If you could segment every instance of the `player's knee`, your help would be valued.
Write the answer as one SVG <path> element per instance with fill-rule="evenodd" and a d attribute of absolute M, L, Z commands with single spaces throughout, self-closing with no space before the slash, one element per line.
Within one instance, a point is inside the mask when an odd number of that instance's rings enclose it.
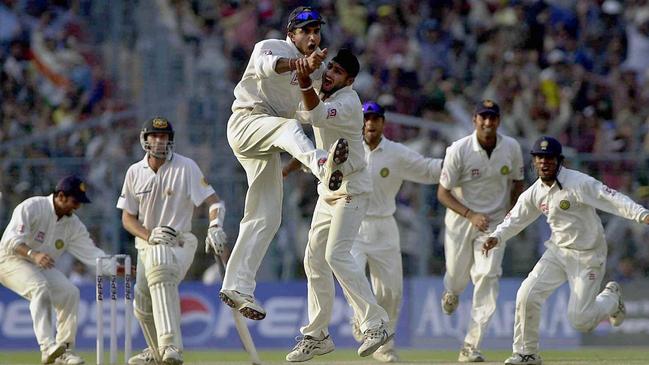
<path fill-rule="evenodd" d="M 568 314 L 568 318 L 572 325 L 577 331 L 582 332 L 590 332 L 595 328 L 597 323 L 591 318 L 581 313 L 576 312 L 569 309 Z"/>
<path fill-rule="evenodd" d="M 527 285 L 522 285 L 517 292 L 516 299 L 516 308 L 518 309 L 527 310 L 531 309 L 540 308 L 539 299 L 538 294 L 533 290 L 531 286 Z"/>
<path fill-rule="evenodd" d="M 136 317 L 141 320 L 145 320 L 149 319 L 149 316 L 152 316 L 152 304 L 150 294 L 138 286 L 137 285 L 135 289 L 134 312 Z"/>
<path fill-rule="evenodd" d="M 147 281 L 150 289 L 153 285 L 162 284 L 168 284 L 166 283 L 176 284 L 180 281 L 179 274 L 180 271 L 178 265 L 174 264 L 163 264 L 151 267 L 147 270 L 146 275 Z"/>

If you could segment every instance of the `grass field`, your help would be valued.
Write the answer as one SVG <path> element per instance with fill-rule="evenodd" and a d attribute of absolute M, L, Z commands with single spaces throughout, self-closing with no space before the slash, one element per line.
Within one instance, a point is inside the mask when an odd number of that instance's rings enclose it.
<path fill-rule="evenodd" d="M 644 348 L 633 347 L 625 348 L 584 348 L 576 350 L 562 351 L 544 351 L 542 355 L 544 364 L 568 364 L 572 365 L 595 364 L 625 365 L 630 364 L 649 364 L 649 346 Z M 185 365 L 201 365 L 224 364 L 243 365 L 250 364 L 245 353 L 228 351 L 223 352 L 209 351 L 196 352 L 192 351 L 185 354 Z M 400 352 L 402 363 L 419 364 L 457 364 L 457 351 L 450 351 L 405 350 Z M 304 364 L 317 365 L 361 365 L 378 363 L 371 358 L 359 358 L 353 350 L 343 349 L 323 356 L 317 357 Z M 0 355 L 0 365 L 39 364 L 40 354 L 36 352 L 9 352 L 3 351 Z M 259 354 L 264 364 L 277 364 L 284 363 L 285 351 L 263 351 Z M 488 362 L 484 364 L 501 364 L 511 353 L 504 351 L 485 351 Z M 88 365 L 95 364 L 95 353 L 85 352 L 81 354 Z"/>

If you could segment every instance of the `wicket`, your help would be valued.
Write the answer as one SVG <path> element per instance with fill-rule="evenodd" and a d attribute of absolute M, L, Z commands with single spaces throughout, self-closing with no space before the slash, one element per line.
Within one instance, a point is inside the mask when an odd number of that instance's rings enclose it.
<path fill-rule="evenodd" d="M 129 255 L 120 255 L 104 256 L 96 259 L 96 301 L 97 345 L 97 365 L 104 365 L 104 319 L 103 315 L 104 309 L 103 276 L 110 276 L 110 342 L 109 365 L 117 365 L 117 261 L 123 258 L 124 266 L 124 331 L 125 335 L 124 352 L 125 359 L 123 363 L 127 364 L 131 351 L 132 296 L 131 267 L 131 259 Z M 103 261 L 109 261 L 109 272 L 105 273 L 103 269 Z"/>

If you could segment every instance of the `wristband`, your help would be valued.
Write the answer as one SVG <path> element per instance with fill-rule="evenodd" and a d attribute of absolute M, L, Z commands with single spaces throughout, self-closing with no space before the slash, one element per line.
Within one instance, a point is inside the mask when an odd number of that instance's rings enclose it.
<path fill-rule="evenodd" d="M 309 86 L 302 88 L 304 87 L 300 87 L 300 90 L 303 92 L 309 91 L 309 90 L 313 89 L 313 85 L 311 83 Z"/>
<path fill-rule="evenodd" d="M 465 217 L 467 217 L 469 212 L 470 212 L 470 208 L 466 208 L 466 210 L 463 215 L 463 217 L 467 218 Z"/>
<path fill-rule="evenodd" d="M 27 251 L 27 255 L 30 259 L 31 257 L 31 253 L 32 255 L 33 249 L 31 248 Z"/>
<path fill-rule="evenodd" d="M 226 207 L 225 209 L 225 204 L 222 200 L 218 202 L 210 205 L 209 210 L 210 214 L 212 214 L 212 211 L 217 210 L 217 217 L 213 219 L 209 222 L 209 227 L 218 226 L 223 227 L 223 225 L 225 213 Z"/>

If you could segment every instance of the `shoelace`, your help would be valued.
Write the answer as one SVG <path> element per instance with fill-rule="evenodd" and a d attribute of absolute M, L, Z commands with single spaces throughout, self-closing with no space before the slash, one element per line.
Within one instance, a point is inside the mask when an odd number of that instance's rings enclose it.
<path fill-rule="evenodd" d="M 527 355 L 519 354 L 520 360 L 524 362 L 531 361 L 537 360 L 536 359 L 534 354 Z"/>

